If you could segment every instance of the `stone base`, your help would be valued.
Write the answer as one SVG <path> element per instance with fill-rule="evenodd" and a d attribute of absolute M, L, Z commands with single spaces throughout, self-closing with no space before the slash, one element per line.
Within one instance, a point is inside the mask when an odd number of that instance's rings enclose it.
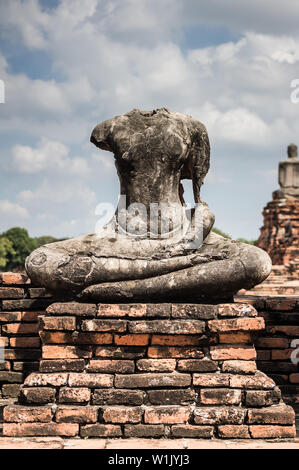
<path fill-rule="evenodd" d="M 186 304 L 89 304 L 70 302 L 52 304 L 40 319 L 40 335 L 43 345 L 39 371 L 30 374 L 21 388 L 18 405 L 7 406 L 4 410 L 3 435 L 16 437 L 35 436 L 95 437 L 240 438 L 295 438 L 294 410 L 282 402 L 280 390 L 268 376 L 256 369 L 256 352 L 252 342 L 254 335 L 264 327 L 264 321 L 251 305 L 241 303 L 214 305 Z"/>

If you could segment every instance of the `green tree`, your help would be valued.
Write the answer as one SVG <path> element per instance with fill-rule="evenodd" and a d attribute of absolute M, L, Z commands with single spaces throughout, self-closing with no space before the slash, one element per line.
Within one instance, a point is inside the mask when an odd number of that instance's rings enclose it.
<path fill-rule="evenodd" d="M 231 239 L 231 236 L 223 232 L 220 229 L 214 228 L 213 227 L 212 231 L 219 235 L 220 235 L 225 238 Z"/>
<path fill-rule="evenodd" d="M 7 238 L 11 243 L 14 253 L 10 251 L 7 255 L 7 264 L 6 266 L 9 270 L 19 266 L 23 266 L 26 258 L 37 246 L 37 242 L 33 238 L 29 237 L 29 235 L 26 229 L 18 227 L 14 227 L 5 232 L 1 234 L 1 238 Z"/>
<path fill-rule="evenodd" d="M 0 236 L 0 270 L 1 268 L 5 269 L 10 259 L 16 255 L 12 242 L 6 237 L 2 236 Z"/>

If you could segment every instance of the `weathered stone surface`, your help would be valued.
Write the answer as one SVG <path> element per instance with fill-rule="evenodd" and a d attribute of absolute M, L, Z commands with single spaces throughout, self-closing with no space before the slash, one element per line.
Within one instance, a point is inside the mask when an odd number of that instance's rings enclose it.
<path fill-rule="evenodd" d="M 171 372 L 175 370 L 176 366 L 176 360 L 174 359 L 139 359 L 136 363 L 137 368 L 139 371 L 150 372 Z"/>
<path fill-rule="evenodd" d="M 194 372 L 215 372 L 218 368 L 218 363 L 206 358 L 202 359 L 193 359 L 179 360 L 178 362 L 178 366 L 177 366 L 179 371 Z"/>
<path fill-rule="evenodd" d="M 93 396 L 93 404 L 102 405 L 116 405 L 120 404 L 125 405 L 142 405 L 145 394 L 143 391 L 139 390 L 114 389 L 95 389 Z"/>
<path fill-rule="evenodd" d="M 110 423 L 140 423 L 142 418 L 143 412 L 141 408 L 136 406 L 132 407 L 119 407 L 121 406 L 113 407 L 109 406 L 108 408 L 103 408 L 103 418 L 105 422 Z"/>
<path fill-rule="evenodd" d="M 270 424 L 289 425 L 293 425 L 295 417 L 295 413 L 292 407 L 282 404 L 281 405 L 273 406 L 261 409 L 249 409 L 248 414 L 247 422 L 250 424 Z"/>
<path fill-rule="evenodd" d="M 150 424 L 180 424 L 185 423 L 188 421 L 190 414 L 190 409 L 186 407 L 178 406 L 161 406 L 159 407 L 152 407 L 154 408 L 149 407 L 145 409 L 144 416 L 144 422 Z"/>
<path fill-rule="evenodd" d="M 37 403 L 38 404 L 54 403 L 55 401 L 56 390 L 54 388 L 44 387 L 24 388 L 26 387 L 20 389 L 20 402 L 31 404 Z"/>
<path fill-rule="evenodd" d="M 252 407 L 257 407 L 268 406 L 279 403 L 279 402 L 281 398 L 281 392 L 277 386 L 273 390 L 261 391 L 247 390 L 245 396 L 245 402 L 247 406 Z"/>
<path fill-rule="evenodd" d="M 249 431 L 248 426 L 244 425 L 221 425 L 219 426 L 218 427 L 218 433 L 219 437 L 224 438 L 229 438 L 246 439 L 251 437 Z"/>
<path fill-rule="evenodd" d="M 256 363 L 255 361 L 235 360 L 225 360 L 227 361 L 223 361 L 222 370 L 224 372 L 235 374 L 255 374 L 257 370 Z"/>
<path fill-rule="evenodd" d="M 201 407 L 194 409 L 194 422 L 197 424 L 204 425 L 209 424 L 213 425 L 224 424 L 243 424 L 245 419 L 246 413 L 246 409 L 239 408 L 230 406 L 220 406 L 218 407 Z"/>
<path fill-rule="evenodd" d="M 190 403 L 195 401 L 196 397 L 196 392 L 190 389 L 172 390 L 164 390 L 158 389 L 160 390 L 151 390 L 147 392 L 148 398 L 150 403 L 154 405 L 167 405 L 165 404 L 174 405 L 178 404 L 182 405 Z"/>
<path fill-rule="evenodd" d="M 66 385 L 68 380 L 68 374 L 66 373 L 42 373 L 34 372 L 29 375 L 25 380 L 24 385 L 30 387 L 51 386 L 58 387 Z"/>
<path fill-rule="evenodd" d="M 78 293 L 80 298 L 104 301 L 142 300 L 149 297 L 153 300 L 186 300 L 190 297 L 201 300 L 229 299 L 241 288 L 249 288 L 263 281 L 270 274 L 271 264 L 268 255 L 257 247 L 229 240 L 211 231 L 215 218 L 208 206 L 200 197 L 200 189 L 209 168 L 210 148 L 208 136 L 205 126 L 191 117 L 162 108 L 151 111 L 142 111 L 135 109 L 124 115 L 115 117 L 96 126 L 91 135 L 91 142 L 100 148 L 114 153 L 122 194 L 126 199 L 109 223 L 96 233 L 46 245 L 35 250 L 26 260 L 26 270 L 33 282 L 49 289 Z M 196 205 L 191 224 L 180 196 L 181 186 L 180 179 L 193 179 L 194 197 Z M 132 224 L 132 207 L 133 203 L 143 204 L 145 211 L 138 210 L 138 244 L 136 244 L 136 223 Z M 54 307 L 47 313 L 85 315 L 86 311 L 83 307 L 76 311 L 63 312 L 63 307 Z M 153 203 L 161 206 L 158 226 L 153 225 L 154 216 L 151 212 Z"/>
<path fill-rule="evenodd" d="M 98 412 L 98 408 L 93 406 L 81 406 L 63 405 L 59 405 L 56 410 L 55 417 L 56 422 L 59 423 L 65 422 L 82 424 L 93 423 L 97 423 Z"/>
<path fill-rule="evenodd" d="M 236 390 L 225 388 L 216 388 L 210 389 L 200 389 L 200 403 L 207 405 L 222 405 L 223 403 L 227 404 L 236 405 L 240 404 L 241 400 L 241 390 Z"/>
<path fill-rule="evenodd" d="M 165 433 L 164 426 L 162 425 L 139 424 L 135 425 L 126 424 L 124 430 L 125 428 L 125 437 L 135 437 L 156 438 L 164 436 Z"/>
<path fill-rule="evenodd" d="M 58 424 L 53 422 L 49 423 L 3 423 L 3 434 L 6 436 L 20 437 L 27 436 L 56 436 L 73 437 L 78 435 L 79 428 L 79 424 L 63 423 Z"/>
<path fill-rule="evenodd" d="M 178 373 L 167 374 L 151 373 L 144 374 L 140 373 L 141 374 L 123 375 L 115 375 L 115 388 L 140 388 L 163 387 L 182 387 L 189 386 L 191 382 L 191 378 L 190 374 Z"/>
<path fill-rule="evenodd" d="M 4 408 L 4 420 L 7 422 L 23 423 L 26 422 L 50 422 L 52 419 L 52 412 L 50 407 L 43 406 L 41 407 L 34 407 L 22 406 L 8 406 Z"/>
<path fill-rule="evenodd" d="M 184 425 L 174 425 L 171 429 L 172 435 L 173 437 L 184 438 L 212 438 L 214 433 L 214 427 L 212 426 L 204 426 Z"/>
<path fill-rule="evenodd" d="M 86 316 L 95 316 L 97 312 L 97 306 L 94 304 L 74 302 L 57 302 L 51 304 L 46 310 L 47 314 L 52 315 L 65 315 Z"/>
<path fill-rule="evenodd" d="M 90 425 L 81 426 L 81 437 L 121 437 L 122 435 L 122 431 L 120 426 L 118 425 L 104 424 L 88 424 Z"/>
<path fill-rule="evenodd" d="M 116 373 L 133 373 L 135 369 L 134 361 L 126 360 L 108 360 L 102 359 L 104 360 L 91 360 L 88 365 L 87 370 L 90 372 L 95 372 Z"/>

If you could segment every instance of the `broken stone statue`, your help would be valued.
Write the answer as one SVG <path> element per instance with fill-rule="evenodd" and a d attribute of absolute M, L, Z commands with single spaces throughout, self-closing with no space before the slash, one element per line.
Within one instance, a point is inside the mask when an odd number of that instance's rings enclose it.
<path fill-rule="evenodd" d="M 163 108 L 151 111 L 134 110 L 101 123 L 92 131 L 91 140 L 97 147 L 113 153 L 120 182 L 121 195 L 117 210 L 109 223 L 94 233 L 40 247 L 26 259 L 26 269 L 33 282 L 54 291 L 68 292 L 81 298 L 112 302 L 141 301 L 163 301 L 168 300 L 213 303 L 232 299 L 233 295 L 242 288 L 249 289 L 264 280 L 271 272 L 271 261 L 266 252 L 254 246 L 225 238 L 211 231 L 214 223 L 214 216 L 200 195 L 201 186 L 209 168 L 210 152 L 209 139 L 205 126 L 189 116 Z M 182 197 L 183 190 L 181 182 L 184 178 L 192 180 L 195 206 L 188 210 Z"/>

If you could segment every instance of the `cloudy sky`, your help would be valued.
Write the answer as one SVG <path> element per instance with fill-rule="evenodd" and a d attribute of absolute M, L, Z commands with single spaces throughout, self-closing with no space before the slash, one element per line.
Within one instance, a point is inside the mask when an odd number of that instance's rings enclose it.
<path fill-rule="evenodd" d="M 31 235 L 75 236 L 93 231 L 99 218 L 95 211 L 97 204 L 107 202 L 117 205 L 119 186 L 112 154 L 96 149 L 89 141 L 91 131 L 97 123 L 135 108 L 153 109 L 165 106 L 172 110 L 190 114 L 207 126 L 211 142 L 211 168 L 201 194 L 216 216 L 216 226 L 235 237 L 257 238 L 262 224 L 262 208 L 271 198 L 271 192 L 277 188 L 277 165 L 285 156 L 289 142 L 299 143 L 299 104 L 291 103 L 291 81 L 299 77 L 299 0 L 208 0 L 0 0 L 0 78 L 5 84 L 5 103 L 0 103 L 0 232 L 14 226 L 26 227 Z M 186 199 L 192 201 L 189 181 L 186 187 Z"/>

